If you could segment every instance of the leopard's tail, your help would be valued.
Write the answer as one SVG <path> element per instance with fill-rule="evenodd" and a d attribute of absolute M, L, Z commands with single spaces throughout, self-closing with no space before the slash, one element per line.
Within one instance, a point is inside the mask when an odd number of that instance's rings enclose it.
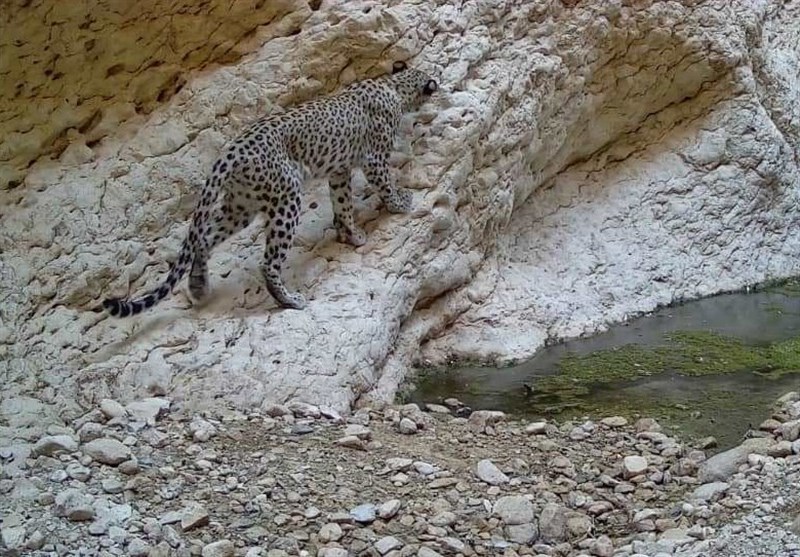
<path fill-rule="evenodd" d="M 216 199 L 219 192 L 219 181 L 208 178 L 202 188 L 197 207 L 194 212 L 192 222 L 182 245 L 178 259 L 171 266 L 167 277 L 159 286 L 136 298 L 108 298 L 103 301 L 102 306 L 113 316 L 122 318 L 135 315 L 156 305 L 170 294 L 172 290 L 190 268 L 196 255 L 195 250 L 199 241 L 204 241 L 203 234 L 208 218 L 208 211 L 203 210 L 203 206 L 208 206 Z"/>

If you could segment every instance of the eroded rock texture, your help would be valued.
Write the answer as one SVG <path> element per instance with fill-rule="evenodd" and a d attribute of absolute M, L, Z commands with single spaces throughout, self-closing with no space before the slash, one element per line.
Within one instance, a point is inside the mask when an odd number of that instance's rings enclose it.
<path fill-rule="evenodd" d="M 229 63 L 238 59 L 251 45 L 247 39 L 259 25 L 279 25 L 283 32 L 296 30 L 311 10 L 305 1 L 226 0 L 141 0 L 133 2 L 111 1 L 1 0 L 0 5 L 0 111 L 0 189 L 18 185 L 28 164 L 44 153 L 60 154 L 76 137 L 91 143 L 105 136 L 122 121 L 138 113 L 148 113 L 160 102 L 168 99 L 183 86 L 185 71 L 215 62 Z"/>
<path fill-rule="evenodd" d="M 10 393 L 34 393 L 65 408 L 63 393 L 76 393 L 88 403 L 109 395 L 123 399 L 163 390 L 195 406 L 223 395 L 247 406 L 297 399 L 346 409 L 357 397 L 388 398 L 420 352 L 435 363 L 452 356 L 504 360 L 531 355 L 545 340 L 588 332 L 661 304 L 798 273 L 800 249 L 798 194 L 800 150 L 800 6 L 775 0 L 715 0 L 688 2 L 562 2 L 557 0 L 431 1 L 377 2 L 324 2 L 315 10 L 303 10 L 298 34 L 261 30 L 259 48 L 234 65 L 191 75 L 183 89 L 156 111 L 122 125 L 97 145 L 78 133 L 59 161 L 31 166 L 24 185 L 2 195 L 3 224 L 0 237 L 3 373 Z M 87 311 L 105 295 L 138 291 L 159 281 L 179 246 L 199 186 L 223 143 L 261 114 L 386 70 L 392 59 L 408 59 L 439 76 L 443 92 L 408 123 L 397 156 L 400 184 L 415 189 L 415 215 L 388 215 L 360 181 L 360 218 L 369 233 L 369 244 L 356 250 L 336 243 L 326 186 L 310 184 L 299 238 L 287 265 L 286 281 L 306 294 L 311 303 L 303 312 L 278 310 L 264 288 L 258 269 L 262 248 L 257 224 L 217 251 L 211 260 L 212 300 L 202 308 L 190 309 L 182 291 L 139 319 L 115 321 Z M 7 397 L 5 415 L 19 406 Z"/>

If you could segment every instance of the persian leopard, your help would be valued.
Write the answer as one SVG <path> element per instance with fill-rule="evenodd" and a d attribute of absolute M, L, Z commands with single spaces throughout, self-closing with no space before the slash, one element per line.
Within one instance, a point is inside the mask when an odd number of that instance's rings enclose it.
<path fill-rule="evenodd" d="M 214 248 L 251 223 L 258 212 L 265 215 L 265 246 L 262 270 L 268 291 L 285 308 L 302 309 L 307 304 L 302 294 L 289 291 L 282 282 L 281 270 L 294 236 L 301 209 L 301 188 L 306 179 L 327 177 L 338 240 L 359 247 L 366 242 L 366 235 L 354 222 L 350 183 L 350 173 L 358 167 L 377 191 L 388 211 L 400 214 L 411 210 L 411 192 L 396 188 L 389 170 L 389 157 L 402 115 L 417 108 L 439 88 L 437 82 L 422 71 L 410 68 L 403 62 L 394 62 L 392 74 L 356 82 L 334 94 L 300 104 L 282 113 L 261 118 L 230 143 L 215 163 L 203 187 L 179 255 L 162 284 L 135 299 L 109 298 L 102 305 L 112 316 L 123 317 L 135 315 L 165 299 L 187 271 L 190 296 L 197 301 L 204 297 L 208 287 L 208 259 Z"/>

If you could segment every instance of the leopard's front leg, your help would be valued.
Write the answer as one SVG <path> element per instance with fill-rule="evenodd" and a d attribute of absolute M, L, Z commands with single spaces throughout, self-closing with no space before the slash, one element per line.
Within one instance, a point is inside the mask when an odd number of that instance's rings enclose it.
<path fill-rule="evenodd" d="M 388 211 L 392 213 L 407 213 L 411 211 L 412 207 L 413 196 L 410 190 L 398 187 L 391 175 L 389 163 L 389 157 L 388 153 L 372 153 L 365 158 L 363 169 L 366 178 L 378 192 Z"/>

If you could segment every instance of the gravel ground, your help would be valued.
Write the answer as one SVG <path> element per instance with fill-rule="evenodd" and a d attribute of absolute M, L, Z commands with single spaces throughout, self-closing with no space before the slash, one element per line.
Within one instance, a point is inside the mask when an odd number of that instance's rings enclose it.
<path fill-rule="evenodd" d="M 666 435 L 654 419 L 642 419 L 632 424 L 620 417 L 562 423 L 512 421 L 499 412 L 471 412 L 453 400 L 421 409 L 416 405 L 363 409 L 346 418 L 312 405 L 277 406 L 260 415 L 221 410 L 213 415 L 188 415 L 166 398 L 149 398 L 124 406 L 110 399 L 68 424 L 48 425 L 30 420 L 4 425 L 0 439 L 0 555 L 258 556 L 379 557 L 506 555 L 624 557 L 800 556 L 800 495 L 800 396 L 792 392 L 779 401 L 773 418 L 741 446 L 715 455 Z M 26 417 L 25 400 L 9 403 Z"/>

